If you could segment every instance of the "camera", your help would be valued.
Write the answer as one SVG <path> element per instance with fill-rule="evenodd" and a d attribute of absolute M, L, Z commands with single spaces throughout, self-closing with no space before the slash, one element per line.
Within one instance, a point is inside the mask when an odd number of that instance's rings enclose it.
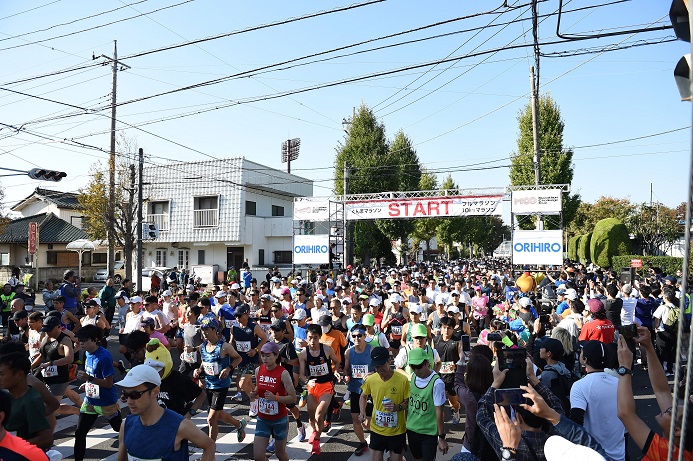
<path fill-rule="evenodd" d="M 632 324 L 628 325 L 624 325 L 618 326 L 618 330 L 621 335 L 626 339 L 630 339 L 634 338 L 638 336 L 637 329 L 637 325 L 635 324 Z"/>

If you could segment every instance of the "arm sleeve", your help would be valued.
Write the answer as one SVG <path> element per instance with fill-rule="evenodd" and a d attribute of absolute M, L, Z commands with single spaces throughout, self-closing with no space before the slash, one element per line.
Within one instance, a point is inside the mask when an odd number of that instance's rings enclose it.
<path fill-rule="evenodd" d="M 383 333 L 380 333 L 379 336 L 379 345 L 388 349 L 390 348 L 390 345 L 386 337 Z"/>
<path fill-rule="evenodd" d="M 502 442 L 494 421 L 493 412 L 494 393 L 495 389 L 491 386 L 478 402 L 478 405 L 476 417 L 477 426 L 482 432 L 498 456 L 501 460 L 500 448 L 502 447 Z"/>
<path fill-rule="evenodd" d="M 566 439 L 576 444 L 588 447 L 598 452 L 605 459 L 610 459 L 609 457 L 602 447 L 583 427 L 576 424 L 569 419 L 562 415 L 559 422 L 555 427 L 555 428 L 560 435 Z"/>
<path fill-rule="evenodd" d="M 402 348 L 399 352 L 394 362 L 396 367 L 399 368 L 403 368 L 406 366 L 407 362 L 407 352 L 406 348 Z"/>
<path fill-rule="evenodd" d="M 581 426 L 585 425 L 584 424 L 584 420 L 585 410 L 578 408 L 576 408 L 572 407 L 570 413 L 570 419 L 575 423 Z"/>
<path fill-rule="evenodd" d="M 437 380 L 434 384 L 433 392 L 434 406 L 440 406 L 444 405 L 447 400 L 447 397 L 445 388 L 445 384 L 441 379 L 433 378 Z"/>

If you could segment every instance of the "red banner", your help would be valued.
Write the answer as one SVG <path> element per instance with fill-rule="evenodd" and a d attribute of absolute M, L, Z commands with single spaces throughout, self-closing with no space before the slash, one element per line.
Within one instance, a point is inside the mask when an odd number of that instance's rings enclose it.
<path fill-rule="evenodd" d="M 37 250 L 38 242 L 38 222 L 30 222 L 29 225 L 28 246 L 28 250 L 31 255 L 36 254 Z"/>
<path fill-rule="evenodd" d="M 642 268 L 642 259 L 631 259 L 631 267 L 636 268 Z"/>

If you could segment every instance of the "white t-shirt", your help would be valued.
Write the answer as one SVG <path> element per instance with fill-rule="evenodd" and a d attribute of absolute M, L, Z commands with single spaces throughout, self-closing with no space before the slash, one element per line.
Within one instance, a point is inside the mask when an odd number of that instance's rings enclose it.
<path fill-rule="evenodd" d="M 557 327 L 562 328 L 568 331 L 572 336 L 576 338 L 579 336 L 580 330 L 578 326 L 575 321 L 575 319 L 582 319 L 582 314 L 574 313 L 573 314 L 569 314 L 566 318 L 562 320 L 558 323 Z"/>
<path fill-rule="evenodd" d="M 433 390 L 433 398 L 435 406 L 441 406 L 445 404 L 447 400 L 447 397 L 445 389 L 445 383 L 440 379 L 434 383 Z M 432 372 L 427 378 L 422 379 L 417 376 L 415 379 L 415 385 L 420 389 L 425 388 L 433 377 L 438 376 L 436 373 Z"/>
<path fill-rule="evenodd" d="M 656 330 L 658 332 L 664 331 L 664 324 L 668 319 L 669 313 L 671 309 L 671 306 L 666 304 L 662 304 L 653 312 L 653 318 L 660 319 L 659 325 Z"/>
<path fill-rule="evenodd" d="M 612 461 L 625 461 L 624 425 L 618 417 L 617 398 L 618 378 L 604 372 L 594 372 L 587 375 L 572 385 L 570 396 L 571 408 L 585 409 L 584 422 L 584 428 L 600 443 Z"/>
<path fill-rule="evenodd" d="M 396 367 L 403 369 L 407 366 L 408 362 L 408 347 L 402 347 L 396 357 L 394 362 Z M 434 364 L 437 364 L 441 362 L 440 356 L 435 348 L 433 348 L 434 360 Z"/>
<path fill-rule="evenodd" d="M 622 300 L 623 304 L 620 316 L 622 325 L 629 325 L 634 323 L 635 311 L 637 300 L 631 296 L 627 298 L 623 297 Z"/>

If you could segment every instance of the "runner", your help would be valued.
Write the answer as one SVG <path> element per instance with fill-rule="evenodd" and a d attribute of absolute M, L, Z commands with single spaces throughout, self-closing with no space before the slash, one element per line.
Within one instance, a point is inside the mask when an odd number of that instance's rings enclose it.
<path fill-rule="evenodd" d="M 130 413 L 120 429 L 118 455 L 118 461 L 137 460 L 189 460 L 188 441 L 203 450 L 201 461 L 214 461 L 216 444 L 191 422 L 171 410 L 165 409 L 157 404 L 157 398 L 160 391 L 161 381 L 159 374 L 153 368 L 146 365 L 138 365 L 128 372 L 125 378 L 116 384 L 122 388 L 121 400 L 127 403 Z"/>
<path fill-rule="evenodd" d="M 8 432 L 5 427 L 9 419 L 11 412 L 12 400 L 9 394 L 4 392 L 0 392 L 0 449 L 3 459 L 7 460 L 30 461 L 47 461 L 47 454 L 42 450 L 36 446 Z"/>
<path fill-rule="evenodd" d="M 257 385 L 251 391 L 251 398 L 258 400 L 258 415 L 255 432 L 254 459 L 258 460 L 267 461 L 266 450 L 271 436 L 275 442 L 273 450 L 280 461 L 288 461 L 288 455 L 286 449 L 288 430 L 288 417 L 287 404 L 295 404 L 296 396 L 293 381 L 289 372 L 278 363 L 280 353 L 279 346 L 274 342 L 267 342 L 262 347 L 260 351 L 262 363 L 255 371 Z"/>
<path fill-rule="evenodd" d="M 307 337 L 308 347 L 299 354 L 300 383 L 308 385 L 308 395 L 307 400 L 310 422 L 313 432 L 308 440 L 312 445 L 312 454 L 320 454 L 320 435 L 323 429 L 326 413 L 334 392 L 334 378 L 332 363 L 340 364 L 335 352 L 331 347 L 321 343 L 322 329 L 319 325 L 308 325 L 307 330 Z"/>
<path fill-rule="evenodd" d="M 366 378 L 363 384 L 359 403 L 360 413 L 359 418 L 362 423 L 369 419 L 366 414 L 368 397 L 372 398 L 374 411 L 370 419 L 370 446 L 373 461 L 382 461 L 385 450 L 390 452 L 389 461 L 402 461 L 406 442 L 406 422 L 405 411 L 407 407 L 410 393 L 410 384 L 405 376 L 400 373 L 396 373 L 391 369 L 389 351 L 381 346 L 371 350 L 371 363 L 376 372 Z"/>
<path fill-rule="evenodd" d="M 86 436 L 100 415 L 106 417 L 114 431 L 120 431 L 122 419 L 118 403 L 118 399 L 114 384 L 114 373 L 112 356 L 107 350 L 99 345 L 103 330 L 94 325 L 87 325 L 80 328 L 76 333 L 81 349 L 86 352 L 85 371 L 77 371 L 77 379 L 85 381 L 80 388 L 85 390 L 85 398 L 81 408 L 75 435 L 74 457 L 76 461 L 83 461 L 86 450 Z"/>
<path fill-rule="evenodd" d="M 353 454 L 360 457 L 367 450 L 368 446 L 365 439 L 364 428 L 359 418 L 360 412 L 360 401 L 361 387 L 368 374 L 375 371 L 371 363 L 371 345 L 366 343 L 366 331 L 364 325 L 356 324 L 351 331 L 351 339 L 354 345 L 346 351 L 345 356 L 344 374 L 343 379 L 347 384 L 351 406 L 350 410 L 352 419 L 353 429 L 360 442 Z M 369 408 L 366 409 L 366 414 L 370 417 L 372 414 L 372 403 L 368 402 Z M 368 420 L 364 423 L 368 426 Z"/>
<path fill-rule="evenodd" d="M 248 305 L 242 305 L 235 310 L 235 314 L 238 324 L 233 326 L 231 330 L 230 342 L 234 347 L 242 359 L 238 367 L 238 377 L 237 386 L 239 390 L 244 392 L 249 396 L 252 389 L 252 380 L 253 372 L 259 362 L 259 350 L 268 340 L 267 336 L 260 326 L 249 319 L 250 312 Z M 257 415 L 257 400 L 250 398 L 250 405 L 249 416 L 253 417 Z"/>
<path fill-rule="evenodd" d="M 409 360 L 413 373 L 410 385 L 410 394 L 406 425 L 407 431 L 407 437 L 414 461 L 435 461 L 437 450 L 444 454 L 448 452 L 448 445 L 445 439 L 444 410 L 444 405 L 446 401 L 446 385 L 435 372 L 430 369 L 428 359 L 423 349 L 418 348 L 411 351 Z M 431 411 L 434 407 L 436 411 Z"/>
<path fill-rule="evenodd" d="M 446 392 L 453 411 L 452 418 L 452 424 L 459 424 L 460 420 L 460 404 L 454 386 L 455 375 L 457 363 L 463 355 L 462 346 L 462 342 L 454 340 L 452 337 L 455 326 L 455 320 L 450 317 L 443 317 L 440 322 L 440 327 L 441 333 L 434 340 L 434 346 L 441 359 L 441 364 L 439 370 L 441 378 L 444 383 Z M 411 352 L 409 359 L 411 367 Z"/>
<path fill-rule="evenodd" d="M 240 364 L 242 359 L 230 343 L 226 343 L 218 334 L 220 324 L 216 319 L 204 318 L 201 323 L 202 334 L 205 340 L 201 346 L 201 367 L 194 370 L 193 376 L 196 380 L 203 376 L 209 407 L 207 420 L 209 427 L 209 437 L 215 441 L 218 435 L 218 421 L 224 413 L 224 421 L 228 420 L 237 430 L 239 443 L 245 438 L 245 419 L 240 421 L 223 411 L 225 401 L 231 381 L 230 377 L 234 368 Z"/>
<path fill-rule="evenodd" d="M 380 332 L 376 329 L 376 320 L 373 314 L 367 314 L 363 316 L 362 323 L 365 327 L 366 334 L 365 341 L 367 343 L 372 347 L 381 347 L 390 348 L 390 344 L 387 339 L 384 333 Z"/>
<path fill-rule="evenodd" d="M 429 363 L 435 371 L 440 368 L 440 357 L 437 351 L 429 345 L 427 336 L 428 330 L 424 324 L 416 324 L 412 326 L 411 331 L 413 346 L 405 345 L 399 352 L 395 359 L 395 365 L 398 371 L 404 374 L 409 379 L 412 373 L 411 369 L 408 364 L 408 355 L 411 350 L 415 348 L 423 348 L 429 358 Z"/>

